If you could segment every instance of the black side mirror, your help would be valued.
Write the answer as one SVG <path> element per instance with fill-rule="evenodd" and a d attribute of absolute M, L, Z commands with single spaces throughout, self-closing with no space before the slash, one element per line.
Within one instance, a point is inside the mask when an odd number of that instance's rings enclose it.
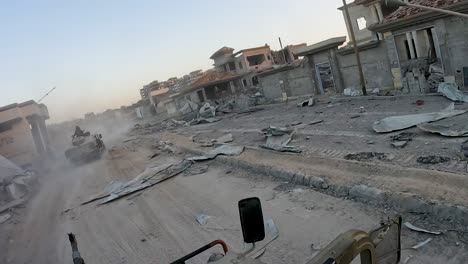
<path fill-rule="evenodd" d="M 256 197 L 248 198 L 241 200 L 238 204 L 243 235 L 245 243 L 254 243 L 260 241 L 262 241 L 265 237 L 264 221 L 263 216 L 260 199 Z"/>

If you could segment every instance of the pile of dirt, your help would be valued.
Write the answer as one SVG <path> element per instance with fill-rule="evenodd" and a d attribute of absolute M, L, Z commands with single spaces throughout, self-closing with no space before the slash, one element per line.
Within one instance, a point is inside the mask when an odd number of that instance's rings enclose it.
<path fill-rule="evenodd" d="M 432 156 L 422 156 L 417 159 L 418 164 L 419 163 L 426 164 L 435 164 L 444 163 L 450 161 L 451 159 L 447 157 L 431 155 Z"/>

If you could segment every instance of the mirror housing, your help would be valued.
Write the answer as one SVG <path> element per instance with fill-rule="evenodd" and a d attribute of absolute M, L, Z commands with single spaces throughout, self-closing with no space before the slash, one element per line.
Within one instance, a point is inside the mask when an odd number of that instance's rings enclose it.
<path fill-rule="evenodd" d="M 244 240 L 245 243 L 254 243 L 260 241 L 262 241 L 265 237 L 264 221 L 263 216 L 260 199 L 257 197 L 253 197 L 251 198 L 247 198 L 240 201 L 238 203 L 240 218 Z"/>

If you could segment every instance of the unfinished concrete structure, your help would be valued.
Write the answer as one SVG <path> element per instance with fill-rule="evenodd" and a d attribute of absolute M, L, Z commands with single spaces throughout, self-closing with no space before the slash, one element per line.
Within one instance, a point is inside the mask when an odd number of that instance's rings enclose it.
<path fill-rule="evenodd" d="M 468 90 L 468 49 L 466 48 L 468 19 L 448 15 L 442 13 L 407 7 L 401 7 L 386 16 L 383 20 L 370 26 L 370 29 L 383 35 L 387 44 L 387 55 L 391 64 L 391 68 L 395 87 L 410 93 L 432 92 L 437 89 L 437 84 L 441 81 L 456 82 L 461 89 Z M 412 3 L 441 8 L 464 13 L 468 13 L 468 0 L 441 0 L 437 1 L 421 0 L 413 0 Z"/>
<path fill-rule="evenodd" d="M 47 107 L 43 104 L 38 104 L 32 100 L 18 104 L 17 103 L 5 106 L 0 108 L 0 154 L 18 165 L 23 167 L 31 165 L 38 156 L 50 151 L 50 146 L 48 133 L 45 120 L 49 119 L 49 115 Z"/>

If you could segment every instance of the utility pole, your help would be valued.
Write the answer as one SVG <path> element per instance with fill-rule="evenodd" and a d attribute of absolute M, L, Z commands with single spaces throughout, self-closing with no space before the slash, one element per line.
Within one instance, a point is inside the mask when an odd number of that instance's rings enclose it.
<path fill-rule="evenodd" d="M 356 56 L 356 61 L 358 69 L 362 91 L 363 95 L 366 96 L 367 94 L 364 76 L 361 63 L 358 47 L 356 41 L 354 32 L 347 5 L 346 0 L 343 0 L 343 3 L 346 16 L 351 37 L 352 42 L 354 47 L 354 51 Z"/>
<path fill-rule="evenodd" d="M 55 87 L 54 87 L 42 97 L 39 99 L 37 103 L 39 103 L 53 91 L 57 88 Z"/>
<path fill-rule="evenodd" d="M 287 64 L 285 51 L 284 51 L 281 39 L 279 36 L 278 38 L 281 50 L 283 55 L 284 63 Z"/>

